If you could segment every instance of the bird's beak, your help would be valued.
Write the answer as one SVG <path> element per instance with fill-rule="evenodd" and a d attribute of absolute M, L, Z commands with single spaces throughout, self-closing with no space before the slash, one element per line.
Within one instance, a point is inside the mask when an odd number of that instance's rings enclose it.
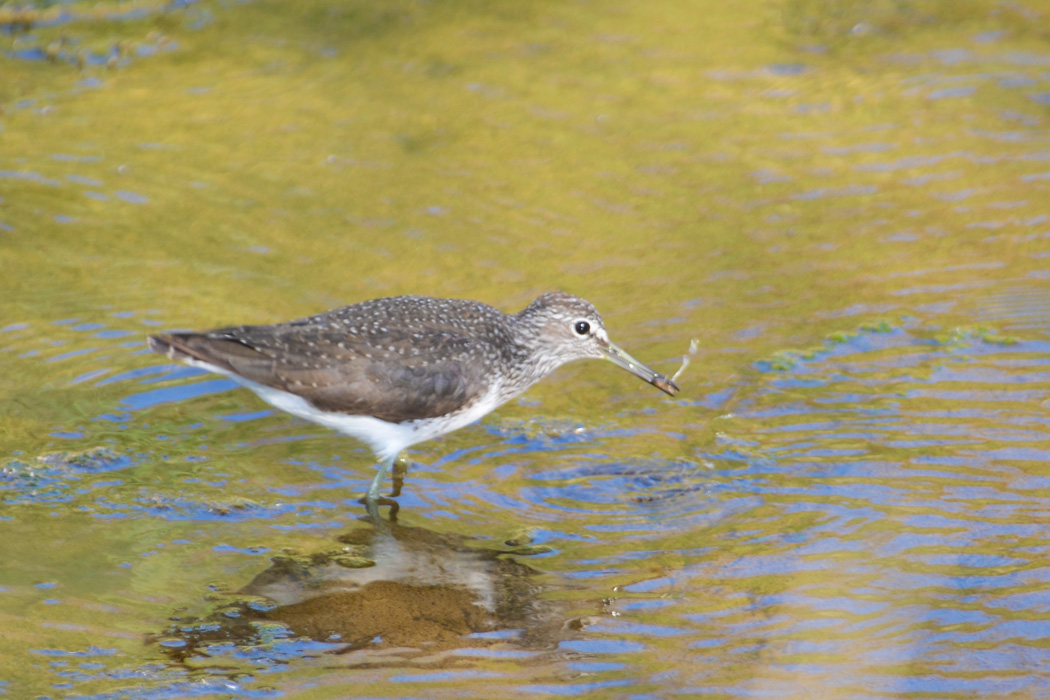
<path fill-rule="evenodd" d="M 670 395 L 674 395 L 680 390 L 674 382 L 651 369 L 637 360 L 610 341 L 602 341 L 601 351 L 606 359 L 653 385 Z"/>

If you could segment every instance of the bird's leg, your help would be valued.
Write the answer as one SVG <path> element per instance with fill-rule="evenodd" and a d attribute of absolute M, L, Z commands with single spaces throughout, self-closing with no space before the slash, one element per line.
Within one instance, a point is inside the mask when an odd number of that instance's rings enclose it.
<path fill-rule="evenodd" d="M 384 460 L 380 463 L 376 474 L 366 494 L 365 499 L 367 503 L 375 503 L 379 498 L 379 494 L 386 476 L 396 458 L 396 456 Z"/>
<path fill-rule="evenodd" d="M 398 456 L 393 464 L 392 476 L 393 488 L 390 498 L 394 498 L 400 496 L 401 491 L 404 481 L 404 477 L 407 472 L 409 464 L 408 460 L 402 456 Z"/>
<path fill-rule="evenodd" d="M 367 499 L 363 499 L 366 507 L 366 510 L 371 519 L 374 524 L 382 523 L 383 521 L 379 514 L 379 506 L 380 504 L 378 500 L 370 500 Z"/>

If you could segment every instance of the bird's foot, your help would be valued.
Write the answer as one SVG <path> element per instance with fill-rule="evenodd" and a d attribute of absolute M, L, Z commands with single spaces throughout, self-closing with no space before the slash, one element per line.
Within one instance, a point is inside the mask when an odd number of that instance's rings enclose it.
<path fill-rule="evenodd" d="M 373 500 L 366 497 L 361 497 L 358 502 L 364 504 L 370 516 L 377 522 L 380 520 L 379 513 L 379 507 L 387 505 L 390 509 L 388 515 L 390 522 L 396 522 L 400 506 L 397 501 L 386 497 L 379 497 Z"/>

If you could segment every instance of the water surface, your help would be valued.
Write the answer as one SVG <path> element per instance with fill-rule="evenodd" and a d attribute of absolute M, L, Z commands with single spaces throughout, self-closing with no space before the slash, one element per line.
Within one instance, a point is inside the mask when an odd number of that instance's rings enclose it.
<path fill-rule="evenodd" d="M 780 3 L 758 6 L 695 2 L 404 2 L 58 4 L 24 17 L 1 3 L 0 158 L 0 556 L 0 688 L 12 697 L 650 697 L 1033 698 L 1050 694 L 1048 411 L 1050 407 L 1050 53 L 1046 3 Z M 230 382 L 150 355 L 143 338 L 156 330 L 281 321 L 372 297 L 409 292 L 479 299 L 511 312 L 551 288 L 577 293 L 597 304 L 615 341 L 662 372 L 674 373 L 693 339 L 699 341 L 674 399 L 601 362 L 572 364 L 473 427 L 413 448 L 395 523 L 372 524 L 356 500 L 372 477 L 372 456 L 358 443 L 275 412 Z"/>

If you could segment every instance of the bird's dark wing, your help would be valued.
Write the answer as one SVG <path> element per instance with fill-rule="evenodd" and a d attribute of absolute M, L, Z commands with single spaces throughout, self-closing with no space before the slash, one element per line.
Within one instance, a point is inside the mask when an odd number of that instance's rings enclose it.
<path fill-rule="evenodd" d="M 353 415 L 368 415 L 388 421 L 397 422 L 445 415 L 462 407 L 473 397 L 484 393 L 486 382 L 485 357 L 494 351 L 486 341 L 445 328 L 392 328 L 349 334 L 327 324 L 296 322 L 266 326 L 244 326 L 201 333 L 183 333 L 151 337 L 151 348 L 174 359 L 201 361 L 260 384 L 299 395 L 319 409 Z"/>

